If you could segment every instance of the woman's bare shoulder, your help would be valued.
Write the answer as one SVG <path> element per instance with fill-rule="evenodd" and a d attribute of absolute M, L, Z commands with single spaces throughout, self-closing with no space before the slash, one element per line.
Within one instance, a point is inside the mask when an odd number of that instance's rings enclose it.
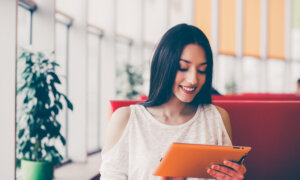
<path fill-rule="evenodd" d="M 231 127 L 230 118 L 228 112 L 223 108 L 215 105 L 215 106 L 219 112 L 221 116 L 223 121 L 228 134 L 230 138 L 231 140 L 232 138 L 232 134 Z"/>
<path fill-rule="evenodd" d="M 111 118 L 109 121 L 106 131 L 104 146 L 102 153 L 104 153 L 108 151 L 114 147 L 114 146 L 119 140 L 122 135 L 127 124 L 131 113 L 130 107 L 122 107 L 120 108 L 119 108 L 113 113 Z"/>

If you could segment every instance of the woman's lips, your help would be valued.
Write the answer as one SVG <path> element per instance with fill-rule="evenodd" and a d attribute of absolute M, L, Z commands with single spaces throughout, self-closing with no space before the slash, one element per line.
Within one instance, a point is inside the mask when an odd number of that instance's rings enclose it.
<path fill-rule="evenodd" d="M 195 92 L 196 88 L 197 87 L 191 86 L 184 86 L 180 85 L 179 87 L 181 88 L 184 93 L 189 94 L 193 94 Z"/>

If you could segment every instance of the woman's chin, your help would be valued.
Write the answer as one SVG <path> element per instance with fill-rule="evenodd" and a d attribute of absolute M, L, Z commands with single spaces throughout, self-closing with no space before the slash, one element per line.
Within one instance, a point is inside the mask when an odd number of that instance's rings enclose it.
<path fill-rule="evenodd" d="M 178 98 L 181 102 L 186 103 L 191 103 L 192 102 L 194 98 Z"/>

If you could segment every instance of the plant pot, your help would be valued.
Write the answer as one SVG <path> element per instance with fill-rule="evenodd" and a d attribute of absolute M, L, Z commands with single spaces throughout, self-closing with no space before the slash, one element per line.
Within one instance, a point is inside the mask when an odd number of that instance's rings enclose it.
<path fill-rule="evenodd" d="M 21 160 L 21 167 L 23 180 L 52 180 L 53 178 L 53 172 L 54 168 L 51 162 L 41 162 L 25 160 Z"/>

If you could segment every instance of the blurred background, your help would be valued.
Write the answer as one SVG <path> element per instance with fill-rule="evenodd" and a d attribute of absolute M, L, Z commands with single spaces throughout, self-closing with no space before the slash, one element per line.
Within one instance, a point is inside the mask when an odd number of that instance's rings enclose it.
<path fill-rule="evenodd" d="M 60 143 L 55 144 L 63 157 L 63 165 L 55 170 L 55 179 L 91 179 L 96 176 L 100 165 L 100 154 L 103 143 L 103 137 L 108 119 L 109 99 L 138 99 L 143 95 L 148 95 L 151 59 L 157 44 L 164 33 L 173 26 L 180 23 L 192 24 L 203 30 L 209 39 L 213 50 L 214 58 L 214 73 L 213 86 L 222 94 L 257 93 L 296 93 L 297 81 L 300 76 L 300 0 L 122 0 L 2 0 L 0 4 L 0 21 L 5 24 L 1 31 L 1 43 L 0 47 L 5 61 L 1 60 L 1 113 L 6 121 L 0 132 L 1 140 L 7 148 L 11 154 L 3 158 L 8 162 L 7 171 L 1 173 L 7 179 L 22 178 L 20 173 L 15 168 L 15 127 L 22 104 L 22 99 L 14 93 L 18 85 L 17 69 L 21 66 L 15 61 L 19 56 L 19 48 L 27 48 L 37 51 L 55 51 L 55 61 L 61 66 L 56 69 L 61 81 L 58 89 L 70 99 L 74 107 L 73 111 L 63 109 L 58 116 L 58 120 L 61 124 L 61 132 L 67 142 L 65 146 Z"/>

